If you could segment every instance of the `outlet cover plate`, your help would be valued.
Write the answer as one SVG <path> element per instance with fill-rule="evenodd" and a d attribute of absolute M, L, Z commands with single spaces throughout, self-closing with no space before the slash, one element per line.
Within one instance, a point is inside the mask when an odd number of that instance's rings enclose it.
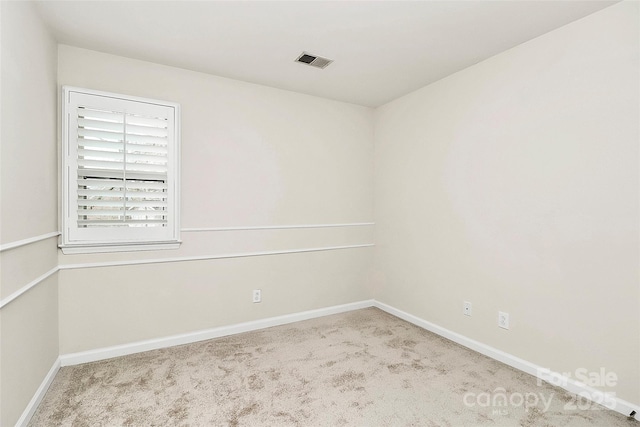
<path fill-rule="evenodd" d="M 467 301 L 464 301 L 463 304 L 463 314 L 467 316 L 471 316 L 472 314 L 472 303 Z"/>
<path fill-rule="evenodd" d="M 259 289 L 255 289 L 257 290 L 253 290 L 252 297 L 253 304 L 254 303 L 260 303 L 261 301 L 261 290 Z"/>
<path fill-rule="evenodd" d="M 509 315 L 508 313 L 499 311 L 498 316 L 498 326 L 501 328 L 505 329 L 509 329 Z"/>

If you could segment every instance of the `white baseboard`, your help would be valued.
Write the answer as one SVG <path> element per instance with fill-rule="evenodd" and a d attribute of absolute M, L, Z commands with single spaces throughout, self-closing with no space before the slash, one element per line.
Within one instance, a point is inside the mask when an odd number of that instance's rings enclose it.
<path fill-rule="evenodd" d="M 370 307 L 374 305 L 374 300 L 367 300 L 323 308 L 252 321 L 194 332 L 147 340 L 63 355 L 60 356 L 61 366 L 68 366 L 107 359 L 152 350 L 202 341 L 210 339 L 277 326 L 349 311 Z"/>
<path fill-rule="evenodd" d="M 374 300 L 373 306 L 395 316 L 450 340 L 484 355 L 536 377 L 544 381 L 560 387 L 570 392 L 591 400 L 628 417 L 632 411 L 636 412 L 635 419 L 640 421 L 640 406 L 631 403 L 596 389 L 556 372 L 552 372 L 545 368 L 462 335 L 383 303 Z"/>
<path fill-rule="evenodd" d="M 16 427 L 26 427 L 29 422 L 36 411 L 61 366 L 60 358 L 57 358 L 49 371 L 46 375 L 29 403 L 16 423 Z"/>

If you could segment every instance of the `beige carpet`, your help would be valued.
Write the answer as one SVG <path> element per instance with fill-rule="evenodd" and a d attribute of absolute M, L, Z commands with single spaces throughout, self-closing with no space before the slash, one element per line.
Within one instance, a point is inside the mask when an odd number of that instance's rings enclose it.
<path fill-rule="evenodd" d="M 637 422 L 596 405 L 584 410 L 564 408 L 575 400 L 560 389 L 548 385 L 538 386 L 535 378 L 499 363 L 374 308 L 371 308 L 228 337 L 61 369 L 29 425 L 34 426 L 381 426 L 640 426 Z"/>

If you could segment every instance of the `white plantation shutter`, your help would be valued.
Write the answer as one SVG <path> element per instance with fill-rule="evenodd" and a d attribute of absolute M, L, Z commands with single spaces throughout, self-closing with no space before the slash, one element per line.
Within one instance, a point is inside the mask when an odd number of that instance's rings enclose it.
<path fill-rule="evenodd" d="M 78 140 L 77 160 L 78 164 L 77 201 L 78 227 L 165 227 L 167 223 L 168 206 L 167 201 L 168 164 L 167 119 L 149 119 L 126 113 L 102 111 L 82 106 L 76 108 Z"/>
<path fill-rule="evenodd" d="M 176 104 L 65 87 L 65 201 L 63 246 L 136 245 L 178 242 L 178 206 L 177 202 L 178 154 L 178 108 Z"/>

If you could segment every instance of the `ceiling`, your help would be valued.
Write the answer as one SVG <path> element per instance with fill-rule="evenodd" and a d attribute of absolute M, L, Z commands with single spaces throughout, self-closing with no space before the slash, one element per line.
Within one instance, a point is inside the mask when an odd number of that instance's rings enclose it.
<path fill-rule="evenodd" d="M 60 43 L 183 68 L 371 107 L 376 107 L 512 47 L 615 3 L 611 1 L 315 1 L 110 1 L 38 1 L 42 15 Z M 323 70 L 294 62 L 303 50 L 336 61 Z"/>

